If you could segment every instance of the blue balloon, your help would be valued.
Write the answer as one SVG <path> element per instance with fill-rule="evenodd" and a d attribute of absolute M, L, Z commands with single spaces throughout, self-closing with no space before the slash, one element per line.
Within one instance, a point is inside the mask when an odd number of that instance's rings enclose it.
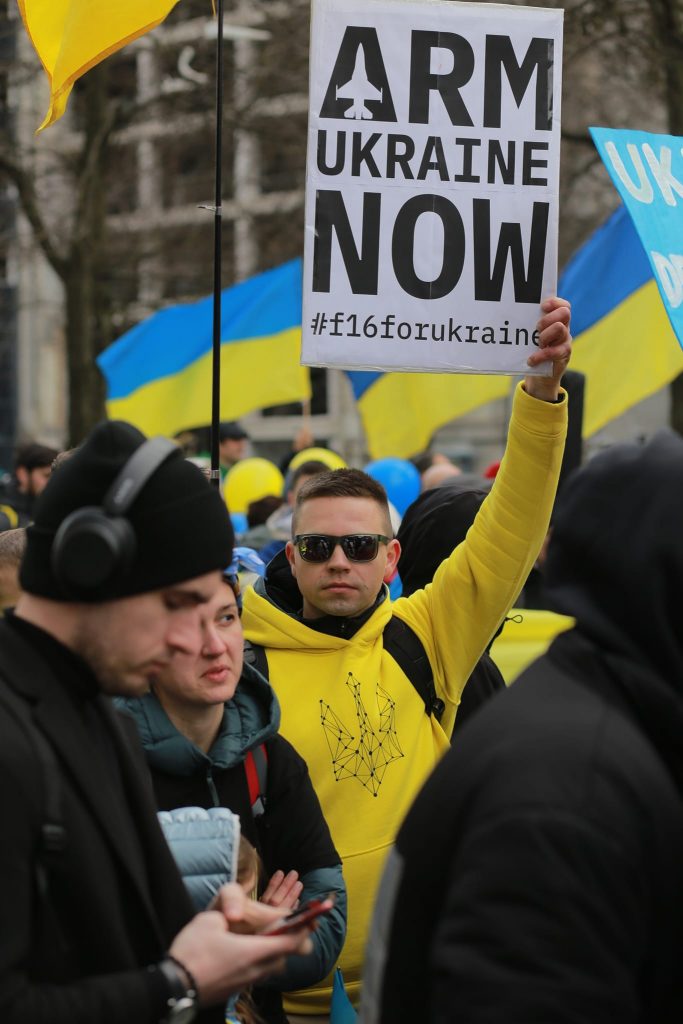
<path fill-rule="evenodd" d="M 420 475 L 417 469 L 411 462 L 398 458 L 385 458 L 369 463 L 365 468 L 365 472 L 384 486 L 390 501 L 402 517 L 408 507 L 417 497 L 420 491 Z"/>
<path fill-rule="evenodd" d="M 248 523 L 246 514 L 241 512 L 230 512 L 230 518 L 236 535 L 239 536 L 245 533 L 248 529 Z"/>

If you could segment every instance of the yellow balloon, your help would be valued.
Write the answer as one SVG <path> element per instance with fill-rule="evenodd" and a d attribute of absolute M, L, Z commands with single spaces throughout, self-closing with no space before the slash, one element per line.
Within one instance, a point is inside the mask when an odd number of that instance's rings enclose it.
<path fill-rule="evenodd" d="M 347 464 L 337 453 L 329 449 L 318 447 L 311 447 L 298 452 L 292 459 L 289 464 L 288 469 L 293 470 L 305 462 L 312 461 L 321 461 L 331 469 L 346 468 Z"/>
<path fill-rule="evenodd" d="M 264 458 L 254 457 L 238 461 L 227 473 L 224 484 L 224 495 L 227 506 L 231 513 L 245 513 L 250 503 L 269 495 L 282 496 L 284 483 L 282 474 L 276 465 Z"/>

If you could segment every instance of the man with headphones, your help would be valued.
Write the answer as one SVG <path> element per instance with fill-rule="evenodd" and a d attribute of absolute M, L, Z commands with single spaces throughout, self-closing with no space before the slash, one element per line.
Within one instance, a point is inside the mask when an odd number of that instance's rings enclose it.
<path fill-rule="evenodd" d="M 20 573 L 22 593 L 15 610 L 0 623 L 0 1010 L 2 1024 L 152 1024 L 156 1022 L 221 1021 L 226 996 L 281 966 L 286 955 L 308 951 L 305 928 L 283 936 L 258 935 L 280 912 L 247 901 L 238 886 L 225 887 L 213 909 L 193 918 L 189 900 L 158 825 L 134 725 L 113 710 L 109 695 L 143 695 L 157 671 L 178 652 L 198 653 L 202 642 L 203 608 L 217 590 L 232 553 L 233 533 L 223 500 L 172 443 L 160 438 L 149 441 L 127 424 L 111 422 L 100 425 L 49 482 L 37 505 Z"/>

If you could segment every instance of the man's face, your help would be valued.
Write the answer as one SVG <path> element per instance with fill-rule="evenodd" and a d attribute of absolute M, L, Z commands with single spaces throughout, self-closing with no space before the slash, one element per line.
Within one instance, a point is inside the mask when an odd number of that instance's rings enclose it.
<path fill-rule="evenodd" d="M 243 633 L 234 591 L 227 583 L 222 582 L 217 593 L 202 609 L 205 627 L 199 655 L 178 652 L 154 679 L 154 691 L 165 708 L 177 709 L 182 715 L 183 709 L 206 707 L 224 703 L 233 697 L 241 675 L 243 660 Z"/>
<path fill-rule="evenodd" d="M 220 443 L 219 448 L 219 455 L 221 464 L 225 466 L 230 466 L 242 459 L 246 451 L 246 439 L 234 439 L 228 438 Z"/>
<path fill-rule="evenodd" d="M 103 693 L 127 696 L 141 696 L 149 690 L 151 681 L 179 655 L 198 657 L 204 639 L 206 606 L 217 593 L 222 583 L 221 573 L 216 571 L 164 589 L 99 604 L 80 605 L 79 626 L 71 644 L 72 649 L 84 659 L 97 677 Z"/>
<path fill-rule="evenodd" d="M 20 492 L 28 495 L 32 497 L 37 497 L 45 487 L 51 475 L 51 465 L 39 467 L 30 470 L 22 466 L 16 467 L 16 476 Z"/>
<path fill-rule="evenodd" d="M 292 542 L 287 542 L 286 553 L 303 599 L 303 617 L 312 619 L 327 615 L 352 617 L 360 614 L 373 604 L 383 582 L 391 578 L 400 554 L 400 547 L 397 540 L 393 539 L 387 544 L 380 544 L 376 558 L 370 562 L 354 562 L 347 558 L 340 545 L 336 545 L 330 559 L 321 564 L 305 562 Z M 370 498 L 357 497 L 321 497 L 305 501 L 296 514 L 296 534 L 326 534 L 336 536 L 348 534 L 391 534 L 391 530 L 381 506 Z"/>

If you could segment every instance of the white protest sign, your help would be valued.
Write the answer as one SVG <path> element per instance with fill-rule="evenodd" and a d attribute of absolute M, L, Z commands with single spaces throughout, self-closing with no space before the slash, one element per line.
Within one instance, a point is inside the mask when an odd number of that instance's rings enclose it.
<path fill-rule="evenodd" d="M 541 300 L 556 291 L 560 124 L 562 11 L 489 4 L 390 0 L 313 0 L 307 178 L 302 363 L 362 369 L 527 373 Z"/>

